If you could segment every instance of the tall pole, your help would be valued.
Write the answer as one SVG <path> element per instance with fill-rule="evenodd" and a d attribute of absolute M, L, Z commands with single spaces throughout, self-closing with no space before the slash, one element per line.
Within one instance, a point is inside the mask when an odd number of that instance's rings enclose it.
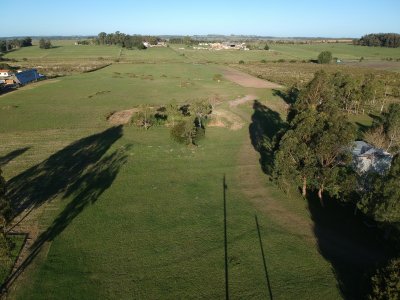
<path fill-rule="evenodd" d="M 224 214 L 224 244 L 225 264 L 225 288 L 226 300 L 229 300 L 229 290 L 228 271 L 228 259 L 227 240 L 227 218 L 226 199 L 226 190 L 227 188 L 225 175 L 224 173 L 223 180 L 223 194 Z"/>

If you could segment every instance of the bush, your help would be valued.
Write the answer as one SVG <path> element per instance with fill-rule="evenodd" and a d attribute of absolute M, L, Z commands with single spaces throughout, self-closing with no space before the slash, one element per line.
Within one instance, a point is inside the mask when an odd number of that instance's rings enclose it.
<path fill-rule="evenodd" d="M 220 74 L 216 74 L 213 76 L 213 80 L 216 81 L 220 82 L 221 81 L 223 76 Z"/>
<path fill-rule="evenodd" d="M 240 59 L 239 64 L 244 64 L 245 63 L 242 59 L 241 61 Z"/>
<path fill-rule="evenodd" d="M 264 50 L 269 50 L 270 49 L 267 43 L 264 48 Z"/>
<path fill-rule="evenodd" d="M 325 51 L 321 52 L 318 56 L 318 63 L 321 64 L 329 64 L 332 60 L 332 53 L 329 51 Z"/>
<path fill-rule="evenodd" d="M 266 61 L 267 60 L 263 59 L 262 58 L 261 63 L 266 63 Z"/>

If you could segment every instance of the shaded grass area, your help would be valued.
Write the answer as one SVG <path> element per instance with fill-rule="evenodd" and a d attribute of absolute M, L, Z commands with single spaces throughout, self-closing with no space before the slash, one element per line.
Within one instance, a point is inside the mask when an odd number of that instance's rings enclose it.
<path fill-rule="evenodd" d="M 272 175 L 274 159 L 274 154 L 280 136 L 284 134 L 287 124 L 281 117 L 279 113 L 273 110 L 256 100 L 253 105 L 254 112 L 252 116 L 252 122 L 249 127 L 249 133 L 254 149 L 260 153 L 260 164 L 264 172 L 269 175 Z"/>
<path fill-rule="evenodd" d="M 9 267 L 7 267 L 3 265 L 0 266 L 0 286 L 1 288 L 1 283 L 3 283 L 10 274 L 12 269 L 13 263 L 18 257 L 22 247 L 25 241 L 25 235 L 10 235 L 7 237 L 9 237 L 14 246 L 13 247 L 11 253 L 11 258 L 10 258 L 12 262 Z"/>
<path fill-rule="evenodd" d="M 314 230 L 318 243 L 319 250 L 322 256 L 331 263 L 342 294 L 345 299 L 361 299 L 365 298 L 369 287 L 370 276 L 378 266 L 387 261 L 395 254 L 395 250 L 383 238 L 384 234 L 379 229 L 367 227 L 364 221 L 366 220 L 360 215 L 355 215 L 353 205 L 341 205 L 337 200 L 331 199 L 327 200 L 325 207 L 321 207 L 315 194 L 310 196 L 308 200 L 308 205 L 314 225 Z"/>

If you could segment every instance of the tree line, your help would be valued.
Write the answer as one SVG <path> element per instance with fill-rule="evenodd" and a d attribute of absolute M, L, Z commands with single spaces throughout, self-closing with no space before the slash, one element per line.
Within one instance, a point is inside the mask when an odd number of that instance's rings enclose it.
<path fill-rule="evenodd" d="M 272 178 L 278 185 L 286 190 L 296 188 L 306 197 L 315 194 L 323 207 L 326 198 L 353 206 L 367 218 L 374 221 L 384 232 L 391 232 L 390 236 L 395 246 L 400 249 L 399 224 L 400 218 L 400 104 L 392 103 L 376 120 L 364 137 L 372 136 L 369 141 L 380 148 L 379 141 L 393 154 L 391 166 L 383 175 L 371 172 L 357 173 L 351 153 L 356 136 L 360 134 L 353 123 L 349 121 L 345 108 L 355 100 L 351 98 L 361 86 L 354 85 L 350 90 L 345 86 L 352 81 L 341 73 L 330 75 L 320 70 L 309 83 L 302 88 L 288 91 L 286 96 L 291 102 L 286 125 L 273 138 L 264 136 L 262 148 L 272 155 Z M 375 273 L 371 278 L 369 295 L 371 299 L 397 299 L 400 295 L 400 269 L 396 269 L 400 264 L 400 254 Z M 371 101 L 376 94 L 374 84 L 365 91 L 361 90 L 357 101 L 361 101 L 363 93 L 369 97 L 367 101 Z M 368 82 L 373 79 L 367 77 Z"/>
<path fill-rule="evenodd" d="M 151 36 L 132 35 L 126 34 L 117 31 L 114 33 L 110 33 L 100 32 L 96 38 L 94 39 L 94 43 L 98 45 L 116 45 L 130 49 L 147 49 L 142 42 L 147 42 L 150 44 L 156 44 L 161 40 L 159 37 Z"/>
<path fill-rule="evenodd" d="M 359 39 L 354 40 L 352 44 L 366 46 L 381 47 L 385 47 L 396 48 L 400 47 L 400 34 L 392 33 L 381 33 L 377 34 L 368 34 L 363 36 Z"/>
<path fill-rule="evenodd" d="M 378 76 L 372 73 L 363 74 L 355 76 L 353 75 L 340 72 L 332 74 L 325 73 L 324 77 L 317 76 L 321 80 L 325 80 L 320 84 L 330 89 L 331 96 L 335 99 L 338 107 L 342 110 L 350 114 L 363 114 L 378 111 L 382 113 L 390 100 L 394 98 L 400 98 L 400 88 L 395 78 Z M 295 85 L 289 89 L 288 97 L 297 97 L 300 92 L 301 88 Z"/>
<path fill-rule="evenodd" d="M 11 50 L 16 49 L 23 47 L 27 47 L 32 46 L 32 39 L 29 37 L 25 37 L 27 38 L 20 39 L 4 40 L 0 40 L 0 52 L 6 52 Z"/>

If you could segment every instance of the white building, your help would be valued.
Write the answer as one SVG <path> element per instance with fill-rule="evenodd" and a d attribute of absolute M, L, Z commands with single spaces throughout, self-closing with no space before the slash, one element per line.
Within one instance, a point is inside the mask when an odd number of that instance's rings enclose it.
<path fill-rule="evenodd" d="M 13 73 L 13 72 L 9 70 L 1 69 L 0 72 L 0 77 L 8 77 L 14 74 Z"/>
<path fill-rule="evenodd" d="M 389 153 L 381 149 L 375 148 L 371 145 L 363 141 L 355 141 L 352 151 L 353 157 L 353 162 L 357 173 L 362 174 L 369 172 L 375 172 L 383 175 L 387 171 L 390 169 L 391 163 L 393 156 Z"/>

